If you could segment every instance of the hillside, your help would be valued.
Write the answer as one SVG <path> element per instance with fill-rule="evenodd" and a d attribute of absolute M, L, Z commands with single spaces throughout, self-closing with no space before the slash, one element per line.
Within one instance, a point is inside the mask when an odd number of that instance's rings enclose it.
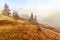
<path fill-rule="evenodd" d="M 47 32 L 44 32 L 45 29 L 42 30 L 36 26 L 29 23 L 30 22 L 20 20 L 16 20 L 10 17 L 5 16 L 1 15 L 0 16 L 0 40 L 59 40 L 54 37 L 55 38 L 48 37 L 48 35 L 44 34 Z"/>

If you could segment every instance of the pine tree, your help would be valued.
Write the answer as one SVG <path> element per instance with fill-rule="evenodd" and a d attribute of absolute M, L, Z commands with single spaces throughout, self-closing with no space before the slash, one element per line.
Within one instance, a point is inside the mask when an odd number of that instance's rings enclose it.
<path fill-rule="evenodd" d="M 31 20 L 35 18 L 33 18 L 33 13 L 31 13 L 31 17 L 30 18 Z"/>
<path fill-rule="evenodd" d="M 36 14 L 34 18 L 33 14 L 32 12 L 29 20 L 30 23 L 35 24 L 37 23 L 37 21 Z"/>
<path fill-rule="evenodd" d="M 35 22 L 37 22 L 37 16 L 35 14 Z"/>
<path fill-rule="evenodd" d="M 7 4 L 5 4 L 3 11 L 2 9 L 2 14 L 8 16 L 10 16 L 10 10 Z"/>
<path fill-rule="evenodd" d="M 18 19 L 19 19 L 18 12 L 14 10 L 13 13 L 13 18 Z"/>
<path fill-rule="evenodd" d="M 33 14 L 32 12 L 29 20 L 32 22 L 34 19 Z"/>
<path fill-rule="evenodd" d="M 32 24 L 34 21 L 34 19 L 33 14 L 32 12 L 29 20 Z"/>

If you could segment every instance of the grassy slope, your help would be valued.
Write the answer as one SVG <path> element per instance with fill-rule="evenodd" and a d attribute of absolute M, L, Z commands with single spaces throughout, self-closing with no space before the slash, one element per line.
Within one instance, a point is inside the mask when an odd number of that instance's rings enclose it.
<path fill-rule="evenodd" d="M 58 40 L 56 39 L 49 39 L 47 35 L 45 33 L 38 29 L 39 28 L 25 21 L 19 20 L 15 20 L 12 18 L 4 16 L 1 16 L 0 21 L 0 40 Z"/>

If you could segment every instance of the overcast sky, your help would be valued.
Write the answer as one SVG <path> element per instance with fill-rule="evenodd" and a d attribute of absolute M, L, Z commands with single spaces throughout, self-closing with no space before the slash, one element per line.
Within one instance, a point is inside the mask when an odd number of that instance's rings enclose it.
<path fill-rule="evenodd" d="M 44 18 L 45 17 L 49 16 L 50 14 L 52 14 L 51 12 L 53 12 L 54 10 L 60 10 L 60 0 L 0 0 L 0 10 L 2 10 L 4 6 L 5 3 L 7 3 L 9 6 L 11 10 L 14 10 L 14 9 L 25 8 L 25 9 L 38 9 L 34 11 L 36 15 L 37 14 L 37 15 L 40 15 L 40 17 Z M 37 11 L 35 12 L 35 11 Z M 38 12 L 36 13 L 36 12 Z M 38 14 L 37 13 L 38 13 Z"/>
<path fill-rule="evenodd" d="M 21 7 L 26 8 L 35 8 L 48 9 L 60 9 L 60 0 L 0 0 L 0 10 L 2 6 L 3 7 L 6 2 L 10 7 L 15 8 L 16 8 L 16 9 Z"/>

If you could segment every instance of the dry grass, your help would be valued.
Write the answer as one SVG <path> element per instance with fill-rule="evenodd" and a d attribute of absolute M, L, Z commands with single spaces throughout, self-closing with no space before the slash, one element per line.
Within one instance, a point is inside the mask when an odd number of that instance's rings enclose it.
<path fill-rule="evenodd" d="M 27 22 L 19 20 L 9 21 L 11 20 L 0 20 L 0 40 L 58 40 L 60 39 L 52 38 L 48 35 L 47 36 L 46 32 L 42 32 L 45 31 L 40 29 L 39 31 L 39 28 L 34 25 L 30 24 Z M 52 36 L 52 35 L 51 34 L 51 36 Z"/>

